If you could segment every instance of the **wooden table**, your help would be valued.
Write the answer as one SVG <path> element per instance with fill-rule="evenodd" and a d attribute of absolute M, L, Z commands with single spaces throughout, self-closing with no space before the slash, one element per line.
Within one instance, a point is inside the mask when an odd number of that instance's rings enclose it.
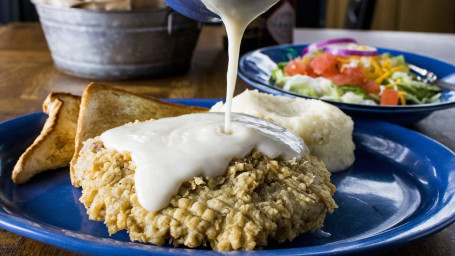
<path fill-rule="evenodd" d="M 54 67 L 43 35 L 39 25 L 34 23 L 15 23 L 0 28 L 0 122 L 26 114 L 41 111 L 42 101 L 50 91 L 68 92 L 80 95 L 85 87 L 91 81 L 84 79 L 72 77 L 61 73 Z M 221 31 L 219 27 L 207 26 L 203 30 L 194 57 L 191 70 L 185 75 L 175 77 L 150 80 L 128 81 L 100 81 L 106 84 L 124 88 L 138 93 L 165 98 L 225 98 L 225 74 L 227 66 L 227 54 L 222 50 Z M 452 225 L 442 231 L 425 239 L 409 244 L 384 255 L 455 255 L 455 225 Z M 0 229 L 0 255 L 72 255 L 72 254 L 49 245 Z M 446 133 L 448 141 L 438 135 L 444 125 L 442 121 L 449 122 L 453 121 L 453 112 L 439 111 L 443 113 L 449 113 L 447 118 L 439 113 L 431 116 L 418 124 L 413 128 L 439 139 L 454 151 L 453 135 Z M 239 78 L 235 94 L 242 92 L 246 88 L 251 88 Z"/>

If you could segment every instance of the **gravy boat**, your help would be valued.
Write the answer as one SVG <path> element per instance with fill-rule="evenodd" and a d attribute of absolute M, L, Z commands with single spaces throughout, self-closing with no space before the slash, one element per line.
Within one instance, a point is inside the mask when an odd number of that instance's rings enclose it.
<path fill-rule="evenodd" d="M 221 22 L 221 18 L 209 10 L 204 5 L 201 0 L 164 0 L 168 5 L 176 11 L 192 19 L 197 20 L 203 22 L 214 23 Z"/>

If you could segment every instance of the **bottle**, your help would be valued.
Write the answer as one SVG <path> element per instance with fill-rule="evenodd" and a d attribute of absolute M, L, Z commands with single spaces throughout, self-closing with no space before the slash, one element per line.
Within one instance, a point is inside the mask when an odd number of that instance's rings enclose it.
<path fill-rule="evenodd" d="M 292 35 L 296 20 L 296 10 L 297 0 L 280 0 L 277 4 L 261 16 L 261 39 L 260 44 L 262 47 L 271 45 L 292 43 Z"/>

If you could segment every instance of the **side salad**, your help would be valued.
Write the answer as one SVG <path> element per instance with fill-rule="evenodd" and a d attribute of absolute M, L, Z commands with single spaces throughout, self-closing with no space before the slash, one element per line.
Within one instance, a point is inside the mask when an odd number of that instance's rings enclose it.
<path fill-rule="evenodd" d="M 391 105 L 424 104 L 438 102 L 442 90 L 437 86 L 422 82 L 409 71 L 408 65 L 402 55 L 392 56 L 387 53 L 379 55 L 375 47 L 360 45 L 352 38 L 339 38 L 311 44 L 303 50 L 302 55 L 288 62 L 277 63 L 277 68 L 271 72 L 271 82 L 285 90 L 308 96 L 349 103 L 355 103 L 377 105 Z"/>

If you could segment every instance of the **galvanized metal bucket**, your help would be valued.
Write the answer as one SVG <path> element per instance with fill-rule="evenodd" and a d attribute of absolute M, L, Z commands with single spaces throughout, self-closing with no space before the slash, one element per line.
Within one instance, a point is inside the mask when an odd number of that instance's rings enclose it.
<path fill-rule="evenodd" d="M 53 6 L 35 3 L 43 30 L 55 64 L 62 72 L 76 76 L 94 79 L 123 79 L 170 76 L 184 73 L 189 69 L 193 53 L 200 31 L 200 23 L 187 18 L 173 11 L 169 8 L 143 9 L 128 11 L 99 11 Z"/>

